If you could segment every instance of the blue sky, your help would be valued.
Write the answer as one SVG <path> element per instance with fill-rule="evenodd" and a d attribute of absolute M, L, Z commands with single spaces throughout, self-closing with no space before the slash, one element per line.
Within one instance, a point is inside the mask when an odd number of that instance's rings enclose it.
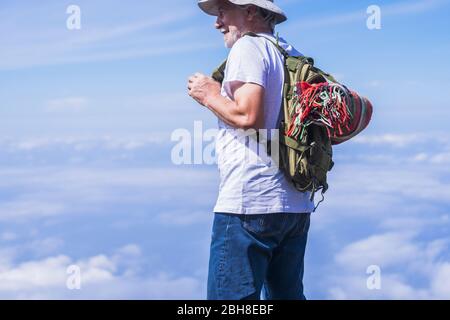
<path fill-rule="evenodd" d="M 214 19 L 199 11 L 194 1 L 105 1 L 5 1 L 0 4 L 0 201 L 0 298 L 93 298 L 202 299 L 205 295 L 212 213 L 218 190 L 218 172 L 214 165 L 175 166 L 171 161 L 171 133 L 180 127 L 193 131 L 194 121 L 202 121 L 204 129 L 215 128 L 217 118 L 189 99 L 185 89 L 188 76 L 196 72 L 208 73 L 226 57 L 221 35 L 213 29 Z M 290 19 L 278 28 L 279 34 L 306 55 L 314 57 L 318 66 L 333 74 L 343 83 L 371 99 L 375 109 L 369 129 L 355 139 L 335 148 L 335 167 L 330 175 L 330 191 L 313 218 L 306 258 L 305 286 L 308 299 L 450 298 L 450 130 L 449 26 L 450 0 L 364 1 L 278 0 Z M 82 290 L 68 290 L 66 268 L 73 263 L 81 267 Z M 382 30 L 368 30 L 366 8 L 372 4 L 381 6 Z M 81 30 L 68 31 L 66 9 L 71 3 L 81 7 Z M 366 268 L 377 264 L 381 270 L 381 290 L 368 290 Z"/>

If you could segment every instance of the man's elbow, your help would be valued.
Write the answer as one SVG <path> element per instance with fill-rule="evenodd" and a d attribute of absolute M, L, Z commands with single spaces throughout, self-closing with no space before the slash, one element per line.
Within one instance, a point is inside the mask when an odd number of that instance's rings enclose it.
<path fill-rule="evenodd" d="M 241 129 L 245 130 L 254 129 L 256 130 L 264 128 L 264 124 L 263 121 L 262 121 L 256 117 L 252 117 L 247 115 L 242 117 L 241 117 L 239 122 L 237 125 L 238 128 Z"/>

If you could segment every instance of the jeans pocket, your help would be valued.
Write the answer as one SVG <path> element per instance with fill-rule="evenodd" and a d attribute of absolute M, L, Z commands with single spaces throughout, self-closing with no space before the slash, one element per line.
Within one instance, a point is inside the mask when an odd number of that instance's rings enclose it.
<path fill-rule="evenodd" d="M 286 222 L 287 215 L 282 213 L 278 214 L 273 214 L 251 215 L 244 215 L 243 219 L 241 219 L 242 223 L 242 227 L 247 231 L 253 234 L 264 237 L 272 236 L 281 232 L 282 232 Z"/>

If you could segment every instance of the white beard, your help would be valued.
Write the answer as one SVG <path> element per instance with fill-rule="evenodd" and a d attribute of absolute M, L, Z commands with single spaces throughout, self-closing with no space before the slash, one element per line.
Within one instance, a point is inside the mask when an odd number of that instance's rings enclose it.
<path fill-rule="evenodd" d="M 225 47 L 228 48 L 232 48 L 235 43 L 241 38 L 241 33 L 238 31 L 230 31 L 228 34 L 228 40 L 225 40 Z"/>

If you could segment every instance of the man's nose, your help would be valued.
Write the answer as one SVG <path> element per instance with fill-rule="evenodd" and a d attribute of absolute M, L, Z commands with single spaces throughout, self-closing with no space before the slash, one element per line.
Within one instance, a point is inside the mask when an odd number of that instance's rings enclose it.
<path fill-rule="evenodd" d="M 215 28 L 218 29 L 220 29 L 223 25 L 223 23 L 219 17 L 217 17 L 215 24 Z"/>

